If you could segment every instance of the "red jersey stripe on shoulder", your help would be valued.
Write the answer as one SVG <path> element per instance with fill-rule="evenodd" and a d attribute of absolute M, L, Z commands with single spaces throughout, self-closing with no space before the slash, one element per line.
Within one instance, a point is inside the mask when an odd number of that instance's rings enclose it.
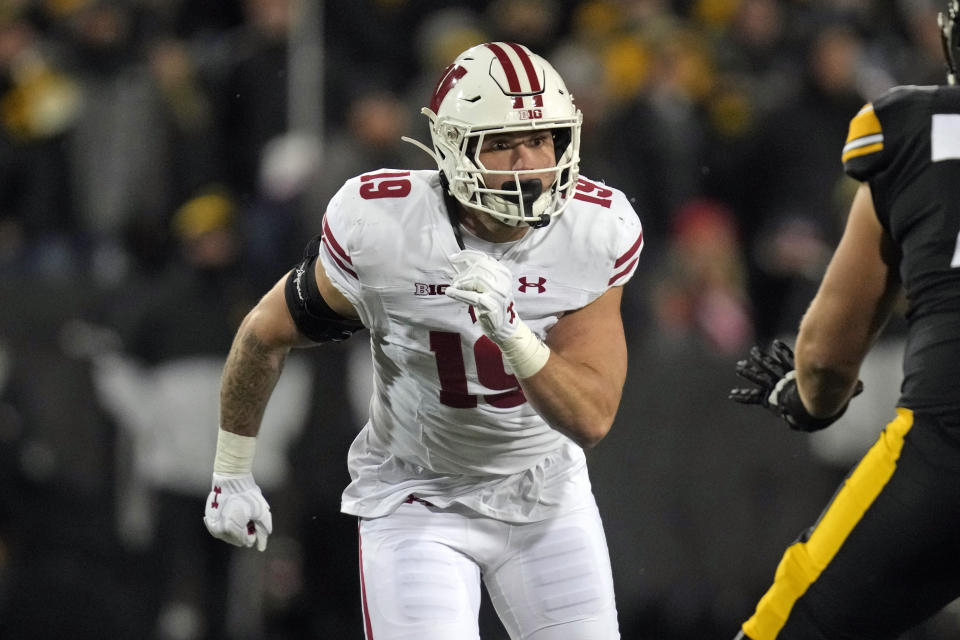
<path fill-rule="evenodd" d="M 624 263 L 631 259 L 639 250 L 643 242 L 643 233 L 641 231 L 633 245 L 623 254 L 615 260 L 614 268 L 620 267 Z"/>
<path fill-rule="evenodd" d="M 524 69 L 531 87 L 531 92 L 541 92 L 541 87 L 537 74 L 527 50 L 521 45 L 514 43 L 507 43 L 513 50 L 519 58 Z"/>
<path fill-rule="evenodd" d="M 630 272 L 637 263 L 640 256 L 638 256 L 624 269 L 610 278 L 607 285 L 612 285 L 619 279 Z"/>
<path fill-rule="evenodd" d="M 328 254 L 341 269 L 342 270 L 354 278 L 359 280 L 357 273 L 348 267 L 335 252 L 331 249 L 326 236 L 322 236 L 322 245 Z"/>
<path fill-rule="evenodd" d="M 505 73 L 511 93 L 520 93 L 522 90 L 518 75 L 510 58 L 506 51 L 496 43 L 489 43 L 485 46 L 494 53 L 501 65 Z"/>
<path fill-rule="evenodd" d="M 326 216 L 324 216 L 322 224 L 323 230 L 323 236 L 330 244 L 330 245 L 343 260 L 352 265 L 352 261 L 347 253 L 336 240 L 327 222 Z"/>

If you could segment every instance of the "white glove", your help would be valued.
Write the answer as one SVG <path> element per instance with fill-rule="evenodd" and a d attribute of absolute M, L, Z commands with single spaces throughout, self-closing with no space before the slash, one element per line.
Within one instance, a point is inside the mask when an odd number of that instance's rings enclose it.
<path fill-rule="evenodd" d="M 206 503 L 204 522 L 209 532 L 216 538 L 237 546 L 252 547 L 255 543 L 259 551 L 264 551 L 267 545 L 267 539 L 272 530 L 272 517 L 269 506 L 256 482 L 251 474 L 230 476 L 214 473 L 211 490 Z"/>
<path fill-rule="evenodd" d="M 507 268 L 486 254 L 478 251 L 464 250 L 450 257 L 457 274 L 444 293 L 449 297 L 474 307 L 483 332 L 500 346 L 512 336 L 522 322 L 516 313 L 512 292 L 513 284 L 513 276 Z"/>

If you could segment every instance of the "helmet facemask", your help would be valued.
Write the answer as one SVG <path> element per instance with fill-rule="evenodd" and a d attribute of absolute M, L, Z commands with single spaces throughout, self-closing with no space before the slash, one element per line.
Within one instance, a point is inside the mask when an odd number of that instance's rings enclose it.
<path fill-rule="evenodd" d="M 541 127 L 494 128 L 475 132 L 467 130 L 455 154 L 449 154 L 458 161 L 452 168 L 451 193 L 465 206 L 484 211 L 508 226 L 518 226 L 525 223 L 538 228 L 548 224 L 552 216 L 559 215 L 568 203 L 576 184 L 578 171 L 572 158 L 579 155 L 579 139 L 577 135 L 575 148 L 571 128 L 558 129 Z M 521 133 L 533 132 L 546 129 L 553 140 L 556 162 L 554 166 L 525 171 L 491 169 L 485 166 L 479 155 L 487 136 L 514 132 Z M 487 186 L 484 176 L 488 179 L 502 176 L 506 178 L 499 187 Z"/>
<path fill-rule="evenodd" d="M 517 226 L 525 223 L 535 227 L 545 226 L 552 217 L 560 214 L 572 198 L 579 174 L 579 155 L 582 115 L 575 106 L 560 77 L 547 62 L 520 45 L 505 43 L 492 43 L 475 47 L 462 54 L 444 73 L 435 90 L 431 106 L 421 110 L 428 117 L 433 151 L 409 139 L 432 155 L 448 184 L 450 194 L 463 206 L 482 211 L 506 225 Z M 492 170 L 485 167 L 479 157 L 486 137 L 494 135 L 548 130 L 553 138 L 556 166 L 527 171 Z M 488 187 L 484 181 L 483 175 L 508 177 L 499 188 Z M 550 184 L 538 184 L 531 174 L 551 174 Z"/>

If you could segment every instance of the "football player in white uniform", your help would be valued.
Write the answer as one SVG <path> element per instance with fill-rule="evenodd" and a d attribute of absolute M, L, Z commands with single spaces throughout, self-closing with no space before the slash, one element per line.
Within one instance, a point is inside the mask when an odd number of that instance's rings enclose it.
<path fill-rule="evenodd" d="M 319 237 L 308 246 L 303 262 L 275 285 L 244 320 L 224 368 L 218 448 L 204 522 L 213 535 L 233 544 L 264 548 L 272 527 L 270 511 L 250 471 L 261 416 L 290 348 L 346 338 L 360 327 L 368 328 L 375 376 L 368 420 L 348 452 L 351 483 L 343 493 L 342 512 L 359 517 L 361 596 L 367 640 L 477 638 L 481 579 L 513 640 L 612 640 L 619 635 L 609 556 L 582 449 L 594 446 L 608 433 L 617 411 L 626 374 L 626 348 L 620 311 L 622 287 L 634 274 L 643 243 L 640 221 L 622 192 L 578 176 L 581 115 L 560 77 L 548 62 L 517 43 L 489 43 L 466 50 L 443 72 L 427 109 L 432 149 L 411 140 L 435 158 L 440 172 L 379 169 L 349 180 L 330 201 Z"/>

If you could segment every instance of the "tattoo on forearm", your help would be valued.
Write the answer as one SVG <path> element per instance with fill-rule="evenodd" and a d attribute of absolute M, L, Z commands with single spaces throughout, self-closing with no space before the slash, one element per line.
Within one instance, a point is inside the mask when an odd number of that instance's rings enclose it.
<path fill-rule="evenodd" d="M 285 352 L 272 351 L 253 333 L 248 332 L 241 335 L 234 341 L 224 367 L 221 385 L 221 426 L 241 435 L 256 435 L 267 403 L 282 370 L 285 359 Z"/>

